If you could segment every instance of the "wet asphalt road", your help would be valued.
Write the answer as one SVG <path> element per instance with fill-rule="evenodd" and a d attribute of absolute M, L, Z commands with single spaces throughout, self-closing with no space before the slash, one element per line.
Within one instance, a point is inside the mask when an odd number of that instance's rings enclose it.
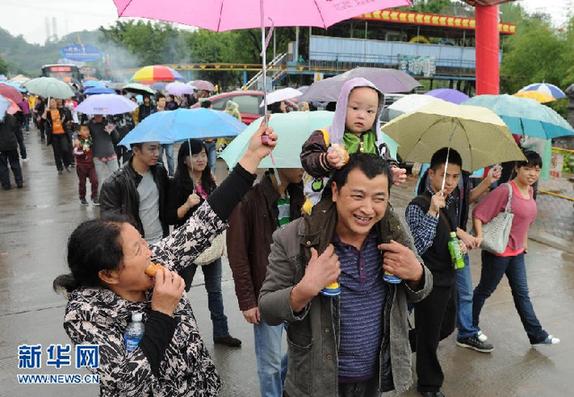
<path fill-rule="evenodd" d="M 97 386 L 43 386 L 17 385 L 17 373 L 84 373 L 80 370 L 44 368 L 36 371 L 18 369 L 17 346 L 23 343 L 31 344 L 70 343 L 62 328 L 65 299 L 51 290 L 53 278 L 66 271 L 66 244 L 68 235 L 81 221 L 97 216 L 97 207 L 81 207 L 77 195 L 77 179 L 75 173 L 58 176 L 53 162 L 51 148 L 40 145 L 36 130 L 26 138 L 30 160 L 23 164 L 25 189 L 0 191 L 0 396 L 98 396 Z M 485 306 L 481 320 L 482 328 L 496 348 L 492 354 L 482 354 L 457 347 L 452 336 L 440 344 L 440 356 L 445 376 L 444 393 L 449 396 L 569 396 L 574 394 L 574 272 L 574 256 L 531 241 L 527 261 L 531 296 L 539 319 L 547 330 L 563 340 L 558 346 L 531 347 L 515 311 L 508 283 L 504 280 Z M 242 349 L 232 349 L 213 345 L 207 300 L 200 271 L 189 295 L 203 336 L 224 381 L 222 396 L 255 396 L 259 395 L 255 364 L 252 329 L 243 319 L 236 302 L 230 271 L 225 265 L 223 280 L 224 300 L 231 334 L 243 340 Z M 476 284 L 480 271 L 479 257 L 475 251 L 472 255 L 473 276 Z M 404 396 L 417 396 L 416 391 L 411 391 Z M 400 208 L 401 204 L 397 198 L 395 205 Z"/>

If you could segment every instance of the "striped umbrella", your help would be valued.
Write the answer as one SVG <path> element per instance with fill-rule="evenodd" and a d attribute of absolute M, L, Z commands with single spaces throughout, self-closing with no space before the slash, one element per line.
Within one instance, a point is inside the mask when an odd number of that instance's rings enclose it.
<path fill-rule="evenodd" d="M 532 91 L 537 91 L 543 93 L 552 97 L 556 100 L 558 99 L 562 99 L 566 97 L 565 93 L 558 87 L 552 84 L 546 83 L 535 83 L 526 86 L 519 90 L 519 92 Z"/>
<path fill-rule="evenodd" d="M 169 67 L 161 65 L 152 65 L 150 66 L 146 66 L 140 69 L 132 76 L 131 80 L 137 82 L 145 84 L 151 84 L 159 82 L 172 82 L 178 80 L 183 81 L 184 79 L 182 75 L 173 69 Z"/>

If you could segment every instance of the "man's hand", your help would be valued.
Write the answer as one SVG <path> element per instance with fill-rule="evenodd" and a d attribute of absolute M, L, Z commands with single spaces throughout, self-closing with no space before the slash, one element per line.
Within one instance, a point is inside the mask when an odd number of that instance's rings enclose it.
<path fill-rule="evenodd" d="M 431 203 L 428 212 L 431 216 L 437 217 L 439 213 L 440 209 L 444 208 L 446 206 L 446 202 L 443 189 L 433 195 L 431 199 Z"/>
<path fill-rule="evenodd" d="M 335 251 L 334 247 L 331 243 L 320 256 L 315 248 L 311 248 L 311 257 L 307 266 L 302 280 L 292 289 L 290 302 L 292 309 L 296 312 L 301 311 L 309 301 L 313 299 L 324 287 L 338 280 L 340 272 L 340 263 Z"/>
<path fill-rule="evenodd" d="M 253 324 L 259 324 L 260 320 L 260 315 L 259 308 L 256 306 L 252 308 L 244 311 L 242 311 L 242 313 L 247 322 Z"/>
<path fill-rule="evenodd" d="M 397 167 L 398 166 L 393 165 L 391 168 L 392 176 L 394 185 L 400 185 L 406 182 L 407 178 L 407 173 L 406 169 Z"/>
<path fill-rule="evenodd" d="M 405 246 L 391 239 L 391 242 L 378 245 L 378 249 L 383 251 L 383 269 L 387 272 L 392 274 L 404 280 L 418 283 L 423 276 L 423 267 L 412 250 Z"/>

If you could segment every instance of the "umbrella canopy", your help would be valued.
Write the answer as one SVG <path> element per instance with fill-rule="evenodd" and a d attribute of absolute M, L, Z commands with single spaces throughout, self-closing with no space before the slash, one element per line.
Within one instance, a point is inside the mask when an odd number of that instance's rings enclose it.
<path fill-rule="evenodd" d="M 292 99 L 300 96 L 304 94 L 296 89 L 288 87 L 289 88 L 280 89 L 267 94 L 267 103 L 268 105 L 286 100 Z M 261 101 L 260 107 L 264 107 L 264 101 Z"/>
<path fill-rule="evenodd" d="M 152 65 L 150 66 L 146 66 L 142 68 L 135 72 L 131 79 L 132 81 L 141 83 L 146 84 L 152 84 L 158 82 L 172 82 L 176 80 L 184 80 L 182 76 L 178 72 L 171 68 L 163 65 Z"/>
<path fill-rule="evenodd" d="M 304 101 L 326 101 L 328 102 L 337 101 L 342 85 L 349 79 L 357 77 L 361 77 L 371 81 L 382 93 L 408 93 L 420 85 L 413 77 L 402 71 L 395 69 L 359 67 L 336 76 L 318 81 L 312 84 L 303 95 L 300 99 Z"/>
<path fill-rule="evenodd" d="M 403 114 L 415 112 L 422 107 L 432 103 L 444 103 L 444 101 L 435 97 L 426 95 L 416 94 L 412 94 L 403 97 L 396 101 L 388 107 L 388 111 L 389 119 L 391 120 Z"/>
<path fill-rule="evenodd" d="M 191 86 L 182 82 L 173 82 L 166 85 L 165 90 L 166 90 L 168 94 L 176 96 L 182 96 L 186 94 L 190 94 L 190 95 L 194 93 L 194 88 Z"/>
<path fill-rule="evenodd" d="M 21 93 L 14 87 L 5 83 L 0 83 L 0 95 L 1 95 L 17 103 L 20 103 L 23 99 L 23 97 Z"/>
<path fill-rule="evenodd" d="M 19 84 L 23 84 L 30 80 L 27 76 L 20 74 L 14 77 L 9 80 L 11 82 L 15 82 Z"/>
<path fill-rule="evenodd" d="M 431 90 L 425 94 L 456 104 L 460 104 L 468 100 L 470 97 L 464 93 L 460 91 L 453 89 L 445 88 L 441 88 L 443 89 L 439 89 Z"/>
<path fill-rule="evenodd" d="M 210 92 L 216 91 L 214 86 L 211 82 L 203 80 L 195 80 L 188 83 L 197 90 L 202 90 Z"/>
<path fill-rule="evenodd" d="M 199 138 L 211 138 L 235 136 L 245 129 L 246 125 L 240 122 L 232 116 L 224 112 L 202 108 L 194 109 L 179 109 L 172 111 L 157 112 L 147 117 L 140 123 L 120 141 L 121 145 L 127 146 L 134 143 L 158 141 L 162 143 L 171 143 L 188 139 Z"/>
<path fill-rule="evenodd" d="M 19 111 L 20 111 L 20 109 L 16 103 L 10 99 L 4 97 L 4 96 L 0 95 L 0 121 L 3 121 L 6 113 L 10 114 L 14 114 Z"/>
<path fill-rule="evenodd" d="M 111 94 L 115 94 L 115 90 L 112 89 L 104 86 L 96 86 L 84 90 L 84 94 L 87 95 L 92 95 Z"/>
<path fill-rule="evenodd" d="M 574 135 L 574 130 L 567 121 L 552 109 L 531 99 L 520 98 L 508 95 L 480 95 L 472 98 L 462 105 L 480 106 L 491 110 L 497 114 L 506 124 L 513 134 L 525 135 L 545 139 L 549 139 L 564 136 Z"/>
<path fill-rule="evenodd" d="M 433 154 L 438 150 L 444 147 L 451 147 L 460 153 L 463 161 L 463 170 L 472 171 L 504 161 L 524 160 L 524 156 L 503 121 L 493 112 L 488 109 L 476 106 L 463 106 L 446 102 L 438 104 L 430 104 L 413 113 L 402 115 L 384 126 L 382 130 L 399 143 L 399 154 L 403 160 L 426 163 L 430 161 Z"/>
<path fill-rule="evenodd" d="M 120 95 L 114 94 L 104 94 L 100 95 L 95 95 L 89 97 L 77 106 L 76 111 L 82 113 L 90 115 L 100 114 L 101 115 L 114 115 L 132 112 L 137 108 L 137 104 L 130 100 Z"/>
<path fill-rule="evenodd" d="M 130 83 L 128 84 L 123 86 L 122 89 L 128 92 L 144 95 L 155 95 L 156 91 L 152 88 L 146 85 L 138 83 Z"/>
<path fill-rule="evenodd" d="M 275 163 L 273 164 L 271 159 L 267 157 L 260 163 L 259 168 L 301 168 L 300 155 L 301 148 L 303 144 L 309 137 L 313 131 L 328 126 L 332 123 L 334 113 L 326 111 L 316 111 L 312 112 L 293 112 L 282 114 L 271 114 L 269 124 L 278 136 L 277 145 L 273 152 Z M 250 139 L 259 127 L 263 119 L 263 116 L 252 123 L 224 149 L 219 157 L 223 158 L 229 167 L 233 168 L 241 158 L 247 149 Z"/>
<path fill-rule="evenodd" d="M 522 98 L 532 99 L 540 103 L 548 103 L 552 102 L 556 100 L 555 98 L 545 93 L 538 91 L 520 91 L 512 95 L 517 97 Z"/>
<path fill-rule="evenodd" d="M 537 91 L 550 96 L 556 99 L 562 99 L 566 97 L 566 94 L 558 87 L 552 84 L 544 83 L 535 83 L 528 85 L 519 90 L 519 92 L 532 91 Z"/>
<path fill-rule="evenodd" d="M 106 85 L 103 81 L 95 80 L 87 80 L 82 83 L 82 84 L 84 88 L 97 87 L 105 87 Z"/>
<path fill-rule="evenodd" d="M 354 2 L 294 0 L 290 1 L 264 1 L 261 7 L 261 0 L 213 0 L 209 1 L 201 0 L 168 0 L 161 2 L 154 0 L 114 0 L 119 16 L 128 17 L 141 17 L 175 22 L 199 27 L 215 31 L 222 31 L 260 27 L 262 18 L 266 26 L 284 27 L 291 26 L 312 26 L 326 28 L 338 22 L 363 14 L 392 7 L 405 6 L 410 6 L 410 0 L 381 0 L 359 1 Z M 263 10 L 265 18 L 261 17 L 259 10 Z"/>
<path fill-rule="evenodd" d="M 75 94 L 69 85 L 62 81 L 51 77 L 41 77 L 30 80 L 23 85 L 30 93 L 47 98 L 53 98 L 66 99 L 74 96 Z"/>
<path fill-rule="evenodd" d="M 6 82 L 1 83 L 15 88 L 16 89 L 21 93 L 26 93 L 27 91 L 28 90 L 19 83 L 10 81 L 6 81 Z"/>
<path fill-rule="evenodd" d="M 152 84 L 151 83 L 151 88 L 157 91 L 164 91 L 168 83 L 164 82 L 157 82 Z"/>

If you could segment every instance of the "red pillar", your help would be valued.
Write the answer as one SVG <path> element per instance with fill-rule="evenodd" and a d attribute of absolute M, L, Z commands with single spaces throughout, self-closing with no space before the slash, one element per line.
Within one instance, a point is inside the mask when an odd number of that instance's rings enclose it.
<path fill-rule="evenodd" d="M 476 88 L 477 94 L 499 94 L 499 72 L 500 68 L 499 57 L 499 12 L 499 5 L 492 6 L 476 6 L 475 10 L 476 18 L 476 82 Z"/>

